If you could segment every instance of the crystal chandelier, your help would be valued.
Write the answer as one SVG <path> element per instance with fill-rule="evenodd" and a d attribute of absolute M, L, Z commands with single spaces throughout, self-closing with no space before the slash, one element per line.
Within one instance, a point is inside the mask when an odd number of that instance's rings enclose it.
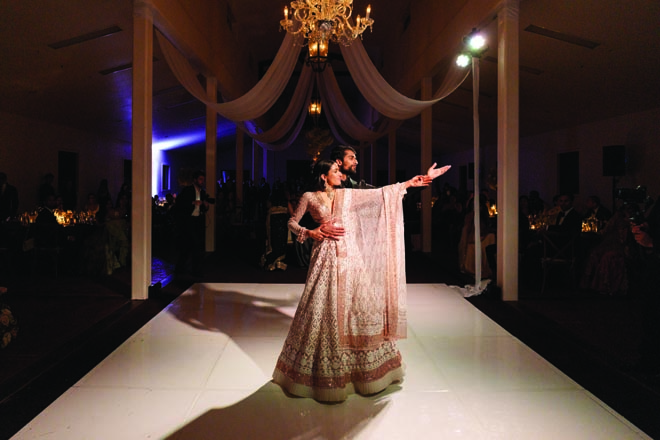
<path fill-rule="evenodd" d="M 353 11 L 352 0 L 300 0 L 291 2 L 291 20 L 288 7 L 284 7 L 284 19 L 280 21 L 281 28 L 294 35 L 301 35 L 307 42 L 309 52 L 308 63 L 312 65 L 315 71 L 323 71 L 328 55 L 328 46 L 330 42 L 348 45 L 365 31 L 367 27 L 372 28 L 374 20 L 370 18 L 371 9 L 370 4 L 367 8 L 365 17 L 357 16 L 355 24 L 351 24 L 350 19 Z"/>

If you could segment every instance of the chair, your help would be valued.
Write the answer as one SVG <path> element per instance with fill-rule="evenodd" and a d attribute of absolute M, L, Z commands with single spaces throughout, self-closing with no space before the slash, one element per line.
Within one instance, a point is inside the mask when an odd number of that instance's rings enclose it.
<path fill-rule="evenodd" d="M 64 247 L 62 242 L 63 238 L 62 226 L 57 224 L 43 223 L 35 223 L 34 234 L 33 263 L 33 273 L 35 276 L 50 269 L 55 278 L 58 278 L 61 254 L 63 253 Z"/>
<path fill-rule="evenodd" d="M 543 295 L 546 291 L 549 279 L 549 274 L 553 266 L 558 266 L 567 268 L 571 287 L 575 286 L 576 246 L 577 236 L 558 232 L 546 231 L 541 234 L 543 246 L 543 255 L 541 259 L 541 264 L 543 272 L 541 294 Z"/>

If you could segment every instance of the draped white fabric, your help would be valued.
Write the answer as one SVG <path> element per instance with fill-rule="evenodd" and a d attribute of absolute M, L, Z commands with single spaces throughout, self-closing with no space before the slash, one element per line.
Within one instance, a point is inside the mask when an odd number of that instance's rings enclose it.
<path fill-rule="evenodd" d="M 188 91 L 196 98 L 215 109 L 217 113 L 232 121 L 244 121 L 258 118 L 267 112 L 278 99 L 288 82 L 294 69 L 301 48 L 293 45 L 293 38 L 288 32 L 272 64 L 262 79 L 247 93 L 238 99 L 225 103 L 209 102 L 206 98 L 203 88 L 197 79 L 196 73 L 188 61 L 161 33 L 157 32 L 158 41 L 168 64 L 177 78 Z"/>
<path fill-rule="evenodd" d="M 307 107 L 313 90 L 312 72 L 310 66 L 304 66 L 293 97 L 281 118 L 270 130 L 263 131 L 252 121 L 264 115 L 278 99 L 291 78 L 300 50 L 294 43 L 293 37 L 287 33 L 275 58 L 267 72 L 254 88 L 238 99 L 225 103 L 218 103 L 209 101 L 194 69 L 188 61 L 163 34 L 157 32 L 157 38 L 166 60 L 173 73 L 189 93 L 225 118 L 235 122 L 239 128 L 250 135 L 258 144 L 267 149 L 277 151 L 289 147 L 298 136 L 305 120 Z M 334 136 L 342 143 L 349 144 L 341 132 L 359 142 L 372 143 L 400 125 L 402 121 L 418 115 L 422 111 L 452 93 L 465 79 L 469 73 L 468 69 L 460 69 L 452 63 L 446 77 L 432 100 L 427 101 L 411 99 L 399 93 L 387 83 L 370 60 L 360 40 L 356 39 L 351 46 L 341 48 L 350 73 L 367 102 L 385 117 L 379 121 L 377 131 L 365 126 L 352 112 L 343 96 L 330 65 L 321 75 L 316 75 L 317 84 L 327 111 L 326 116 Z"/>
<path fill-rule="evenodd" d="M 241 122 L 237 122 L 238 127 L 247 133 L 262 147 L 272 151 L 280 151 L 289 147 L 299 135 L 307 115 L 307 105 L 310 101 L 314 85 L 312 68 L 308 66 L 304 66 L 300 78 L 288 107 L 278 122 L 269 130 L 265 132 L 258 132 L 257 128 L 252 124 Z M 282 141 L 287 135 L 288 132 L 288 137 Z"/>
<path fill-rule="evenodd" d="M 412 99 L 401 94 L 391 87 L 381 75 L 371 61 L 360 39 L 356 39 L 350 46 L 341 46 L 341 50 L 351 75 L 359 89 L 369 103 L 380 113 L 390 118 L 401 120 L 408 119 L 418 115 L 425 109 L 443 99 L 453 92 L 468 76 L 470 70 L 460 68 L 454 63 L 450 64 L 449 71 L 443 83 L 434 95 L 432 100 L 425 101 Z"/>
<path fill-rule="evenodd" d="M 331 66 L 328 66 L 322 75 L 322 81 L 318 82 L 322 100 L 328 109 L 326 116 L 335 137 L 340 138 L 342 136 L 338 129 L 339 127 L 349 136 L 355 140 L 366 143 L 372 143 L 392 130 L 398 128 L 403 121 L 387 118 L 379 122 L 379 129 L 372 130 L 364 126 L 354 115 L 344 98 Z M 351 142 L 341 141 L 345 144 L 351 144 Z M 335 120 L 339 124 L 338 128 L 335 124 Z"/>
<path fill-rule="evenodd" d="M 355 140 L 371 143 L 381 137 L 384 133 L 373 132 L 363 125 L 354 115 L 344 98 L 342 94 L 331 66 L 328 66 L 321 75 L 322 81 L 318 82 L 319 91 L 321 95 L 321 99 L 330 114 L 329 117 L 336 121 L 343 130 Z"/>

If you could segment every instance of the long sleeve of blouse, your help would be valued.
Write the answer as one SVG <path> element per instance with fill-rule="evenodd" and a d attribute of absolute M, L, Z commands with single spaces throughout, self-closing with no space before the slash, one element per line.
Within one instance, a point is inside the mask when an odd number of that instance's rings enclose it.
<path fill-rule="evenodd" d="M 299 222 L 303 216 L 307 211 L 308 205 L 311 197 L 311 193 L 304 193 L 300 199 L 298 204 L 293 214 L 290 218 L 288 222 L 288 226 L 289 230 L 295 234 L 298 242 L 304 242 L 307 238 L 307 229 L 299 224 Z"/>

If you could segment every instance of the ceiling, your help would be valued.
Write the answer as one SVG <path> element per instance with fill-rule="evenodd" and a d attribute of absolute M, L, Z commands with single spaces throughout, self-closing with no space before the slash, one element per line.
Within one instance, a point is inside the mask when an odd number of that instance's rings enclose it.
<path fill-rule="evenodd" d="M 526 136 L 659 107 L 660 101 L 660 56 L 660 3 L 655 0 L 522 0 L 520 9 L 520 133 Z M 127 142 L 131 140 L 131 118 L 132 0 L 25 0 L 0 2 L 0 111 L 7 112 L 99 133 Z M 192 98 L 175 80 L 156 44 L 154 52 L 154 138 L 165 139 L 204 129 L 204 106 Z M 232 28 L 237 41 L 249 48 L 250 58 L 255 65 L 266 64 L 273 58 L 284 35 L 278 31 L 284 0 L 228 0 L 233 15 Z M 469 79 L 454 94 L 433 107 L 433 127 L 434 150 L 452 145 L 470 146 L 472 139 L 472 83 Z M 480 90 L 481 139 L 484 144 L 495 142 L 497 113 L 497 25 L 495 20 L 485 29 L 490 47 L 481 63 Z M 363 43 L 373 58 L 385 53 L 393 29 L 403 29 L 410 5 L 432 0 L 372 0 L 373 32 L 365 32 Z M 417 117 L 405 123 L 397 133 L 398 145 L 419 145 L 419 121 Z M 345 85 L 351 81 L 341 59 L 335 59 L 332 66 Z M 82 42 L 71 40 L 103 30 L 111 34 Z M 559 39 L 567 36 L 595 43 L 592 48 Z M 530 32 L 534 27 L 557 32 L 550 36 Z M 355 0 L 356 11 L 362 11 L 366 2 Z"/>

